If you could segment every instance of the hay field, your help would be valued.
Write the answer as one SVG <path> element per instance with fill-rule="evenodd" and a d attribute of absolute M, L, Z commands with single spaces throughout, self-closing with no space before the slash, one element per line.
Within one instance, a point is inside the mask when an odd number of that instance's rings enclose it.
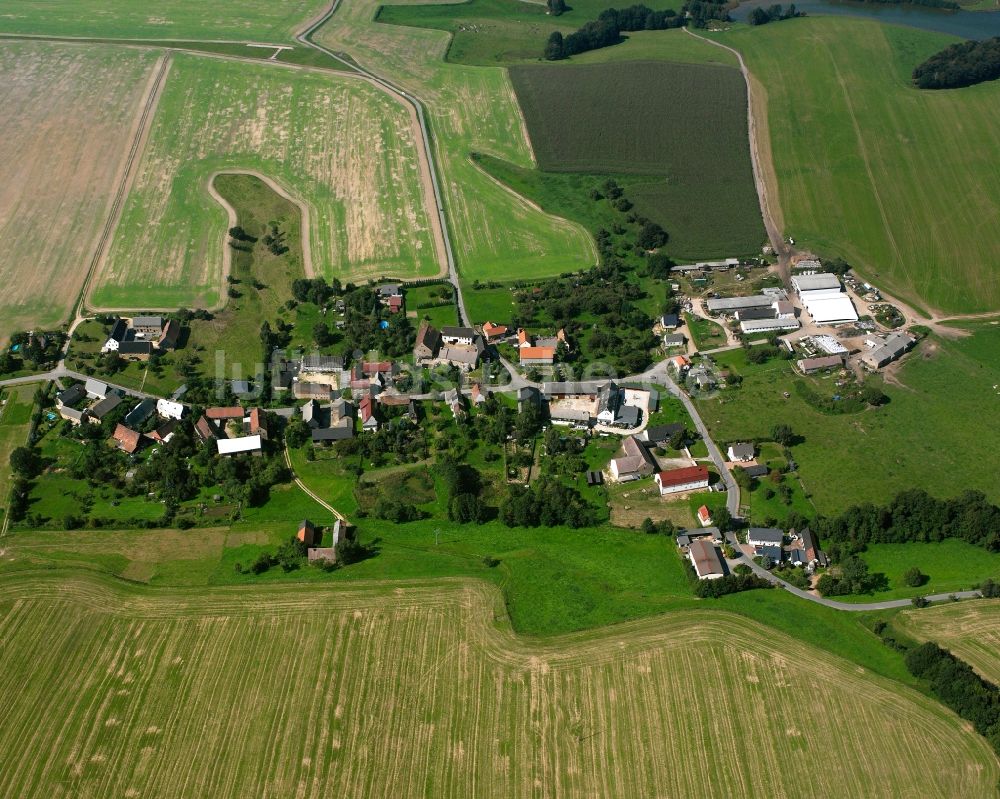
<path fill-rule="evenodd" d="M 40 384 L 25 384 L 0 390 L 0 398 L 7 401 L 0 411 L 0 527 L 7 508 L 12 476 L 9 464 L 10 454 L 18 447 L 26 444 L 34 404 L 33 397 Z"/>
<path fill-rule="evenodd" d="M 994 82 L 954 91 L 919 91 L 910 84 L 911 69 L 931 54 L 957 40 L 948 36 L 843 17 L 809 17 L 781 25 L 742 29 L 719 35 L 717 40 L 743 51 L 749 68 L 766 90 L 769 129 L 786 232 L 799 244 L 830 256 L 842 255 L 878 285 L 922 307 L 954 313 L 995 310 L 1000 304 L 1000 228 L 994 223 L 1000 214 L 1000 84 Z"/>
<path fill-rule="evenodd" d="M 32 575 L 6 577 L 0 585 L 0 690 L 6 713 L 0 732 L 0 794 L 19 797 L 50 796 L 376 797 L 663 796 L 992 796 L 1000 770 L 986 743 L 929 699 L 726 613 L 698 611 L 535 644 L 522 642 L 489 620 L 504 615 L 496 591 L 478 583 L 441 582 L 330 588 L 298 587 L 141 591 L 86 579 Z M 824 778 L 809 780 L 809 764 L 821 764 Z"/>
<path fill-rule="evenodd" d="M 253 169 L 270 177 L 310 208 L 312 265 L 320 274 L 355 280 L 384 275 L 408 278 L 437 275 L 442 266 L 428 211 L 431 193 L 424 183 L 410 115 L 399 101 L 365 81 L 309 71 L 178 54 L 172 63 L 137 174 L 91 300 L 96 307 L 175 307 L 179 305 L 214 306 L 220 301 L 222 256 L 227 220 L 225 210 L 208 195 L 208 180 L 219 169 Z"/>
<path fill-rule="evenodd" d="M 578 225 L 545 213 L 503 186 L 475 166 L 469 157 L 473 151 L 493 155 L 525 168 L 535 165 L 514 92 L 504 69 L 444 63 L 449 33 L 373 22 L 379 0 L 344 0 L 331 20 L 315 35 L 318 41 L 333 50 L 349 53 L 357 62 L 410 91 L 424 102 L 436 147 L 449 225 L 460 273 L 464 279 L 505 280 L 546 277 L 593 264 L 597 259 L 591 236 Z"/>
<path fill-rule="evenodd" d="M 317 15 L 326 6 L 326 0 L 214 0 L 205 4 L 188 0 L 158 0 L 153 4 L 140 3 L 135 0 L 5 0 L 0 7 L 0 32 L 10 33 L 155 39 L 223 39 L 285 41 L 307 20 Z"/>
<path fill-rule="evenodd" d="M 896 623 L 909 634 L 920 640 L 930 640 L 951 651 L 971 665 L 985 678 L 1000 685 L 1000 629 L 997 622 L 1000 617 L 1000 600 L 984 600 L 942 605 L 918 611 L 903 611 L 896 619 Z"/>
<path fill-rule="evenodd" d="M 0 104 L 5 111 L 0 118 L 0 237 L 4 242 L 0 268 L 0 342 L 19 329 L 54 326 L 66 320 L 81 288 L 122 167 L 132 126 L 157 55 L 150 52 L 99 45 L 84 47 L 36 42 L 5 42 L 0 45 Z"/>

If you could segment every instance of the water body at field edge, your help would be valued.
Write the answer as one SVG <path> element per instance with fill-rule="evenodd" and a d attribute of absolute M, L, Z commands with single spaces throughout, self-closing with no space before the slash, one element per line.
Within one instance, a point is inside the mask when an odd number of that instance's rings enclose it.
<path fill-rule="evenodd" d="M 951 11 L 912 5 L 903 5 L 879 3 L 829 2 L 825 0 L 801 0 L 795 3 L 796 9 L 813 16 L 828 15 L 841 15 L 870 18 L 889 24 L 903 25 L 952 35 L 967 39 L 979 40 L 1000 36 L 1000 11 Z M 749 0 L 730 13 L 733 19 L 740 22 L 746 22 L 752 9 L 756 7 L 770 7 L 776 0 Z M 790 4 L 785 0 L 781 0 L 785 8 Z"/>

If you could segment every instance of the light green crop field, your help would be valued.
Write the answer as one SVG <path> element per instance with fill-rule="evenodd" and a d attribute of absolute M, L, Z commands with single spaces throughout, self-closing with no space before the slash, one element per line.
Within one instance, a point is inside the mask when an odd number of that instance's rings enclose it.
<path fill-rule="evenodd" d="M 520 166 L 531 167 L 535 165 L 514 93 L 505 69 L 451 64 L 443 61 L 450 35 L 443 31 L 388 25 L 372 21 L 378 7 L 376 0 L 345 0 L 315 38 L 334 51 L 347 52 L 359 63 L 413 93 L 425 103 L 438 160 L 453 246 L 463 279 L 506 280 L 550 276 L 592 265 L 596 259 L 592 239 L 581 226 L 542 212 L 474 166 L 469 155 L 475 151 L 499 157 Z"/>
<path fill-rule="evenodd" d="M 65 321 L 81 289 L 127 152 L 129 135 L 156 57 L 152 52 L 103 45 L 86 47 L 35 42 L 4 42 L 0 44 L 0 99 L 4 112 L 0 118 L 0 236 L 4 242 L 0 268 L 0 342 L 16 330 L 51 327 Z"/>
<path fill-rule="evenodd" d="M 886 406 L 854 414 L 830 415 L 817 411 L 797 393 L 790 361 L 773 360 L 760 366 L 748 365 L 741 350 L 717 355 L 718 364 L 733 367 L 744 379 L 742 387 L 697 403 L 715 441 L 736 441 L 748 438 L 769 439 L 774 424 L 787 424 L 805 440 L 792 448 L 804 486 L 817 510 L 828 515 L 860 502 L 882 502 L 901 490 L 919 487 L 941 497 L 954 496 L 969 488 L 983 491 L 995 502 L 1000 501 L 1000 485 L 992 468 L 1000 442 L 1000 428 L 983 422 L 1000 410 L 1000 325 L 983 324 L 970 328 L 974 335 L 954 341 L 931 339 L 921 342 L 895 375 L 901 385 L 887 384 L 882 387 L 891 400 Z M 807 378 L 826 393 L 831 378 Z"/>
<path fill-rule="evenodd" d="M 1000 627 L 996 624 L 1000 613 L 1000 600 L 984 600 L 940 605 L 919 611 L 908 610 L 899 614 L 894 621 L 909 634 L 921 640 L 930 640 L 947 649 L 970 664 L 985 678 L 1000 685 Z"/>
<path fill-rule="evenodd" d="M 283 0 L 277 3 L 272 0 L 215 0 L 207 3 L 188 0 L 163 0 L 150 4 L 129 0 L 6 0 L 0 8 L 0 32 L 27 34 L 157 39 L 175 38 L 286 41 L 308 20 L 316 16 L 326 6 L 326 0 Z"/>
<path fill-rule="evenodd" d="M 423 179 L 411 115 L 389 94 L 364 81 L 327 74 L 178 54 L 172 63 L 140 166 L 98 284 L 90 297 L 95 307 L 168 308 L 180 305 L 211 306 L 219 304 L 226 212 L 207 192 L 210 176 L 223 169 L 252 169 L 272 178 L 310 209 L 312 264 L 316 273 L 350 280 L 390 274 L 400 278 L 435 275 L 439 270 L 436 241 L 428 212 L 429 186 Z"/>
<path fill-rule="evenodd" d="M 842 17 L 805 18 L 780 25 L 745 28 L 718 35 L 719 40 L 744 52 L 749 68 L 766 91 L 767 116 L 785 231 L 801 245 L 828 256 L 841 255 L 876 284 L 922 307 L 954 313 L 995 310 L 1000 304 L 1000 227 L 993 223 L 1000 215 L 1000 83 L 994 82 L 954 91 L 919 91 L 909 84 L 910 73 L 924 58 L 957 40 L 947 36 Z"/>
<path fill-rule="evenodd" d="M 535 643 L 511 635 L 496 590 L 481 583 L 450 582 L 210 589 L 148 590 L 84 578 L 22 575 L 0 581 L 0 690 L 6 713 L 0 732 L 0 792 L 11 797 L 50 797 L 70 788 L 77 796 L 373 796 L 481 797 L 670 795 L 675 796 L 993 796 L 1000 769 L 987 744 L 931 699 L 734 615 L 704 609 Z M 825 779 L 809 781 L 781 766 L 793 761 L 824 763 Z M 808 685 L 810 713 L 784 698 Z M 698 742 L 698 756 L 677 741 Z"/>

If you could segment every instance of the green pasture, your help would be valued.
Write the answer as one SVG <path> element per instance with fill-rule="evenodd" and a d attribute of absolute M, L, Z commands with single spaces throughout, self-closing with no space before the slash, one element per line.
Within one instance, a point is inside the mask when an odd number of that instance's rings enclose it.
<path fill-rule="evenodd" d="M 887 405 L 852 414 L 832 415 L 819 412 L 803 400 L 794 387 L 801 379 L 825 396 L 837 393 L 831 377 L 802 378 L 794 375 L 790 362 L 778 359 L 759 365 L 747 364 L 743 350 L 721 353 L 715 357 L 720 366 L 732 368 L 744 378 L 741 388 L 724 390 L 716 397 L 698 400 L 700 413 L 716 441 L 770 439 L 774 424 L 788 424 L 804 441 L 791 448 L 807 495 L 820 513 L 830 514 L 861 502 L 883 502 L 898 491 L 919 486 L 938 496 L 952 496 L 970 488 L 984 491 L 994 502 L 1000 500 L 1000 486 L 990 465 L 1000 444 L 1000 431 L 982 421 L 1000 407 L 1000 395 L 994 387 L 1000 383 L 1000 326 L 981 324 L 969 329 L 973 335 L 955 340 L 928 339 L 918 344 L 896 375 L 901 384 L 885 383 L 882 388 L 890 399 Z"/>
<path fill-rule="evenodd" d="M 740 50 L 763 89 L 784 230 L 799 246 L 846 259 L 875 284 L 920 306 L 952 313 L 995 310 L 1000 304 L 1000 228 L 990 222 L 1000 216 L 1000 146 L 995 133 L 1000 126 L 1000 83 L 992 82 L 952 91 L 920 91 L 909 83 L 913 67 L 956 40 L 944 35 L 843 17 L 813 17 L 753 28 L 735 28 L 717 39 Z"/>

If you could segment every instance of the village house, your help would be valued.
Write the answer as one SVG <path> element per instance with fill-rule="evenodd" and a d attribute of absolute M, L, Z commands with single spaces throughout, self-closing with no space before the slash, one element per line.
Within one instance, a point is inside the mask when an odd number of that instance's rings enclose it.
<path fill-rule="evenodd" d="M 89 409 L 79 409 L 66 405 L 59 405 L 57 408 L 59 416 L 63 419 L 71 422 L 71 424 L 76 425 L 89 420 Z"/>
<path fill-rule="evenodd" d="M 783 531 L 777 528 L 760 528 L 750 527 L 747 533 L 747 543 L 755 547 L 781 547 L 784 542 L 784 535 Z"/>
<path fill-rule="evenodd" d="M 456 387 L 445 392 L 443 396 L 443 400 L 450 410 L 456 421 L 460 421 L 466 417 L 465 404 L 465 398 Z"/>
<path fill-rule="evenodd" d="M 134 454 L 138 449 L 140 444 L 141 436 L 139 432 L 119 423 L 116 427 L 112 436 L 117 448 L 128 454 Z"/>
<path fill-rule="evenodd" d="M 467 327 L 443 327 L 441 331 L 441 338 L 444 344 L 451 345 L 472 346 L 477 338 L 476 332 L 473 328 Z"/>
<path fill-rule="evenodd" d="M 682 334 L 664 334 L 662 339 L 664 347 L 668 349 L 676 347 L 683 347 L 686 343 L 686 337 Z"/>
<path fill-rule="evenodd" d="M 135 331 L 137 336 L 146 337 L 154 336 L 158 339 L 161 336 L 164 325 L 163 317 L 159 316 L 137 316 L 132 319 L 130 328 Z"/>
<path fill-rule="evenodd" d="M 640 412 L 638 407 L 625 405 L 625 391 L 612 380 L 598 388 L 597 397 L 596 418 L 598 423 L 615 427 L 632 428 L 638 426 Z"/>
<path fill-rule="evenodd" d="M 218 421 L 224 421 L 236 419 L 242 420 L 244 416 L 244 412 L 242 406 L 230 406 L 226 407 L 210 407 L 205 410 L 205 415 L 209 420 Z"/>
<path fill-rule="evenodd" d="M 630 436 L 624 440 L 621 449 L 622 455 L 611 460 L 610 469 L 612 475 L 618 482 L 626 482 L 633 481 L 652 474 L 655 468 L 655 462 L 643 443 L 636 436 Z"/>
<path fill-rule="evenodd" d="M 177 419 L 169 419 L 147 434 L 150 439 L 158 443 L 167 443 L 171 440 L 174 431 L 177 425 Z"/>
<path fill-rule="evenodd" d="M 86 390 L 82 384 L 77 383 L 56 394 L 56 403 L 58 408 L 68 407 L 71 408 L 76 406 L 88 396 Z"/>
<path fill-rule="evenodd" d="M 704 465 L 696 465 L 657 472 L 654 476 L 654 480 L 659 489 L 661 496 L 688 491 L 707 488 L 709 483 L 709 471 Z"/>
<path fill-rule="evenodd" d="M 88 397 L 95 400 L 103 400 L 111 391 L 110 387 L 106 384 L 100 381 L 88 377 L 85 383 L 85 390 Z"/>
<path fill-rule="evenodd" d="M 675 422 L 662 425 L 649 426 L 642 432 L 641 436 L 646 442 L 659 447 L 668 448 L 672 440 L 677 434 L 685 432 L 686 426 L 680 422 Z"/>
<path fill-rule="evenodd" d="M 251 435 L 260 435 L 263 440 L 268 440 L 268 434 L 266 414 L 262 409 L 256 407 L 251 409 L 248 414 L 244 419 L 244 429 Z"/>
<path fill-rule="evenodd" d="M 376 289 L 376 293 L 379 303 L 393 314 L 397 313 L 403 309 L 404 298 L 402 289 L 399 284 L 383 284 Z"/>
<path fill-rule="evenodd" d="M 540 346 L 530 346 L 519 349 L 520 366 L 530 366 L 553 365 L 556 351 L 554 347 Z"/>
<path fill-rule="evenodd" d="M 155 412 L 157 404 L 156 400 L 150 399 L 143 399 L 124 417 L 124 424 L 129 427 L 139 427 Z"/>
<path fill-rule="evenodd" d="M 153 350 L 153 346 L 151 342 L 146 340 L 133 340 L 131 341 L 124 341 L 119 344 L 117 351 L 118 355 L 129 360 L 143 361 L 147 360 L 152 354 Z"/>
<path fill-rule="evenodd" d="M 824 370 L 841 368 L 844 362 L 842 355 L 830 355 L 824 356 L 797 360 L 796 364 L 800 372 L 806 375 L 810 375 Z"/>
<path fill-rule="evenodd" d="M 377 404 L 374 397 L 370 392 L 366 392 L 361 398 L 358 405 L 363 431 L 374 431 L 378 429 L 379 425 L 379 420 L 377 416 Z"/>
<path fill-rule="evenodd" d="M 579 430 L 584 430 L 589 429 L 591 422 L 591 415 L 587 410 L 583 409 L 568 407 L 557 406 L 550 406 L 549 413 L 550 420 L 554 425 L 567 426 Z"/>
<path fill-rule="evenodd" d="M 320 403 L 316 399 L 311 399 L 301 406 L 301 417 L 307 426 L 314 429 L 321 426 L 322 416 L 322 411 Z"/>
<path fill-rule="evenodd" d="M 424 320 L 420 324 L 418 329 L 414 347 L 414 355 L 415 361 L 419 364 L 430 361 L 437 357 L 442 344 L 441 335 L 428 321 Z"/>
<path fill-rule="evenodd" d="M 669 366 L 675 371 L 678 376 L 683 376 L 686 371 L 690 368 L 690 361 L 684 355 L 677 355 L 670 358 L 668 362 Z"/>
<path fill-rule="evenodd" d="M 482 325 L 482 333 L 487 343 L 494 343 L 500 340 L 506 336 L 509 327 L 495 324 L 491 320 Z"/>
<path fill-rule="evenodd" d="M 488 396 L 487 391 L 484 391 L 480 384 L 477 382 L 472 384 L 470 391 L 470 399 L 473 405 L 476 406 L 486 403 Z"/>
<path fill-rule="evenodd" d="M 202 415 L 195 424 L 195 431 L 201 441 L 206 442 L 215 441 L 218 437 L 217 431 L 215 427 L 206 416 Z"/>
<path fill-rule="evenodd" d="M 89 408 L 88 421 L 96 422 L 100 422 L 119 406 L 122 402 L 122 397 L 116 393 L 109 393 L 105 398 L 97 402 Z"/>
<path fill-rule="evenodd" d="M 156 401 L 156 410 L 159 415 L 164 418 L 179 420 L 183 417 L 185 410 L 185 406 L 181 403 L 174 400 L 160 399 Z"/>
<path fill-rule="evenodd" d="M 730 462 L 747 462 L 753 460 L 755 456 L 755 446 L 751 443 L 735 443 L 728 446 L 727 455 Z"/>
<path fill-rule="evenodd" d="M 698 508 L 697 515 L 699 523 L 702 527 L 708 527 L 712 522 L 711 514 L 706 505 L 703 505 Z"/>
<path fill-rule="evenodd" d="M 898 359 L 915 345 L 917 339 L 906 333 L 893 333 L 885 339 L 884 343 L 871 349 L 861 355 L 861 361 L 864 365 L 873 370 L 881 368 Z"/>
<path fill-rule="evenodd" d="M 688 556 L 699 580 L 712 579 L 718 579 L 725 576 L 725 570 L 718 551 L 712 542 L 702 539 L 691 540 L 688 547 Z"/>
<path fill-rule="evenodd" d="M 128 325 L 124 319 L 117 318 L 112 325 L 111 330 L 107 339 L 101 349 L 101 353 L 113 352 L 117 352 L 121 343 L 125 340 L 129 330 Z"/>
<path fill-rule="evenodd" d="M 317 534 L 317 530 L 313 523 L 308 520 L 303 520 L 300 524 L 297 531 L 296 538 L 307 547 L 314 547 L 319 541 L 320 536 Z"/>
<path fill-rule="evenodd" d="M 178 345 L 180 334 L 180 323 L 172 319 L 167 321 L 163 329 L 162 334 L 156 344 L 156 348 L 162 351 L 175 349 Z"/>
<path fill-rule="evenodd" d="M 331 399 L 332 393 L 332 388 L 328 384 L 295 379 L 292 385 L 294 399 L 316 399 L 326 403 Z"/>

